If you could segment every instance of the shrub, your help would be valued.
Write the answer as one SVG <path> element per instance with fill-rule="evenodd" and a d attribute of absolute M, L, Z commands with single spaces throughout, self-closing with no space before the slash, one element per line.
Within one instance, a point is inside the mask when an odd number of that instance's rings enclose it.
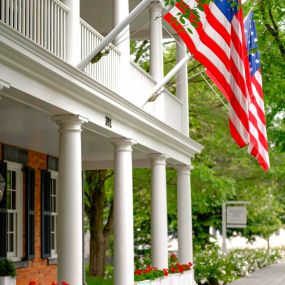
<path fill-rule="evenodd" d="M 7 259 L 0 259 L 0 276 L 6 276 L 15 277 L 16 275 L 16 271 L 15 266 L 13 262 Z"/>
<path fill-rule="evenodd" d="M 196 254 L 195 259 L 195 279 L 198 284 L 221 285 L 232 281 L 240 277 L 249 275 L 252 272 L 256 270 L 272 264 L 284 259 L 285 251 L 281 249 L 264 250 L 260 249 L 256 250 L 251 249 L 241 250 L 232 250 L 226 255 L 222 254 L 219 247 L 210 245 L 205 248 L 206 249 Z"/>

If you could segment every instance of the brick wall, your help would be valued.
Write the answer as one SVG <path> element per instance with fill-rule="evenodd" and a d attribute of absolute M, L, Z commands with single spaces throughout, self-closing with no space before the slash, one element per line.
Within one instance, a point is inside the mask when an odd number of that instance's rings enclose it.
<path fill-rule="evenodd" d="M 36 281 L 37 285 L 50 285 L 53 281 L 57 282 L 57 269 L 56 265 L 48 265 L 46 259 L 41 259 L 41 209 L 40 205 L 41 169 L 47 169 L 47 157 L 45 154 L 39 153 L 33 151 L 29 151 L 28 156 L 28 166 L 34 168 L 36 172 L 35 175 L 35 257 L 33 261 L 29 261 L 29 265 L 27 268 L 23 268 L 17 269 L 17 273 L 16 280 L 17 285 L 28 285 L 30 280 Z M 23 240 L 24 244 L 23 248 L 25 249 L 25 224 L 23 221 L 23 233 L 24 237 Z M 25 204 L 24 209 L 23 217 L 25 217 Z M 25 188 L 24 190 L 24 196 L 25 194 Z M 25 195 L 24 200 L 25 202 Z"/>

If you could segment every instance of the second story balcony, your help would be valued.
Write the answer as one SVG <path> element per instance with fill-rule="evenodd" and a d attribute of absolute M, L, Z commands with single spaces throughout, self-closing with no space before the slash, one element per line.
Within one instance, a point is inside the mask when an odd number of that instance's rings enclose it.
<path fill-rule="evenodd" d="M 69 39 L 70 35 L 73 31 L 67 27 L 71 24 L 68 18 L 72 16 L 73 8 L 67 5 L 68 1 L 64 3 L 58 0 L 0 0 L 0 24 L 8 26 L 24 36 L 35 42 L 40 46 L 65 61 L 68 61 L 68 53 L 70 48 Z M 96 63 L 88 65 L 83 72 L 102 85 L 123 97 L 138 107 L 142 108 L 157 81 L 149 74 L 132 61 L 128 60 L 128 75 L 122 73 L 121 65 L 123 64 L 124 57 L 119 49 L 111 44 L 109 45 L 110 52 Z M 110 16 L 115 13 L 111 8 L 110 4 L 112 1 L 87 1 L 81 0 L 81 18 L 79 21 L 80 36 L 77 41 L 80 51 L 80 55 L 81 59 L 88 55 L 104 38 L 94 27 L 94 23 L 87 23 L 94 10 L 94 18 L 100 22 L 100 32 L 106 36 L 110 28 L 110 19 L 106 18 L 106 22 L 104 25 L 104 16 L 97 17 L 104 12 Z M 167 91 L 163 91 L 158 100 L 147 104 L 143 109 L 169 126 L 183 133 L 183 102 L 177 97 Z M 139 1 L 131 1 L 131 7 L 136 5 Z M 125 84 L 123 93 L 121 85 Z"/>

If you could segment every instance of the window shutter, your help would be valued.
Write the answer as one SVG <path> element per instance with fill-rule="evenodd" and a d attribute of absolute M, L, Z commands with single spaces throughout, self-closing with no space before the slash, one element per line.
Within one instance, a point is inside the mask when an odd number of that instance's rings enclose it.
<path fill-rule="evenodd" d="M 7 205 L 6 200 L 7 192 L 7 188 L 5 187 L 2 201 L 0 203 L 0 258 L 6 258 L 7 254 Z M 0 172 L 5 180 L 6 182 L 7 180 L 7 163 L 3 162 L 5 161 L 0 161 Z"/>
<path fill-rule="evenodd" d="M 42 170 L 41 173 L 41 252 L 42 258 L 46 258 L 51 256 L 51 174 L 50 172 L 46 170 Z"/>
<path fill-rule="evenodd" d="M 35 253 L 35 170 L 31 168 L 27 167 L 24 168 L 25 178 L 26 200 L 26 251 L 27 259 L 30 260 L 34 259 Z"/>

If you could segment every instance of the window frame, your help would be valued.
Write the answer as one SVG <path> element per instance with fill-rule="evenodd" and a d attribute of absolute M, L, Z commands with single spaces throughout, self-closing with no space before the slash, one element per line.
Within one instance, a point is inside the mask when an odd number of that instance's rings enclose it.
<path fill-rule="evenodd" d="M 51 258 L 57 258 L 57 254 L 58 252 L 57 248 L 58 244 L 57 240 L 58 240 L 58 197 L 58 173 L 57 171 L 49 170 L 49 171 L 51 174 L 51 188 L 50 190 L 52 191 L 53 183 L 54 179 L 55 181 L 56 188 L 56 192 L 55 196 L 51 191 L 50 195 L 51 197 L 51 220 L 55 218 L 55 228 L 53 232 L 51 228 L 51 240 L 53 237 L 54 234 L 55 236 L 55 241 L 54 239 L 55 249 L 52 249 L 52 239 L 51 242 Z M 52 205 L 53 197 L 55 197 L 55 206 L 56 212 L 53 211 Z M 52 225 L 52 221 L 51 221 L 51 225 Z"/>
<path fill-rule="evenodd" d="M 7 237 L 7 258 L 8 258 L 13 261 L 20 261 L 23 256 L 23 178 L 22 165 L 23 164 L 4 160 L 7 164 L 7 173 L 8 175 L 8 171 L 15 171 L 16 173 L 16 199 L 15 204 L 16 202 L 16 210 L 12 210 L 7 208 L 7 233 L 6 231 Z M 8 229 L 9 225 L 8 221 L 8 217 L 10 213 L 15 213 L 16 215 L 16 227 L 15 225 L 16 231 L 16 237 L 14 237 L 14 245 L 15 251 L 11 252 L 9 252 L 8 243 Z M 8 187 L 7 190 L 8 192 Z"/>

